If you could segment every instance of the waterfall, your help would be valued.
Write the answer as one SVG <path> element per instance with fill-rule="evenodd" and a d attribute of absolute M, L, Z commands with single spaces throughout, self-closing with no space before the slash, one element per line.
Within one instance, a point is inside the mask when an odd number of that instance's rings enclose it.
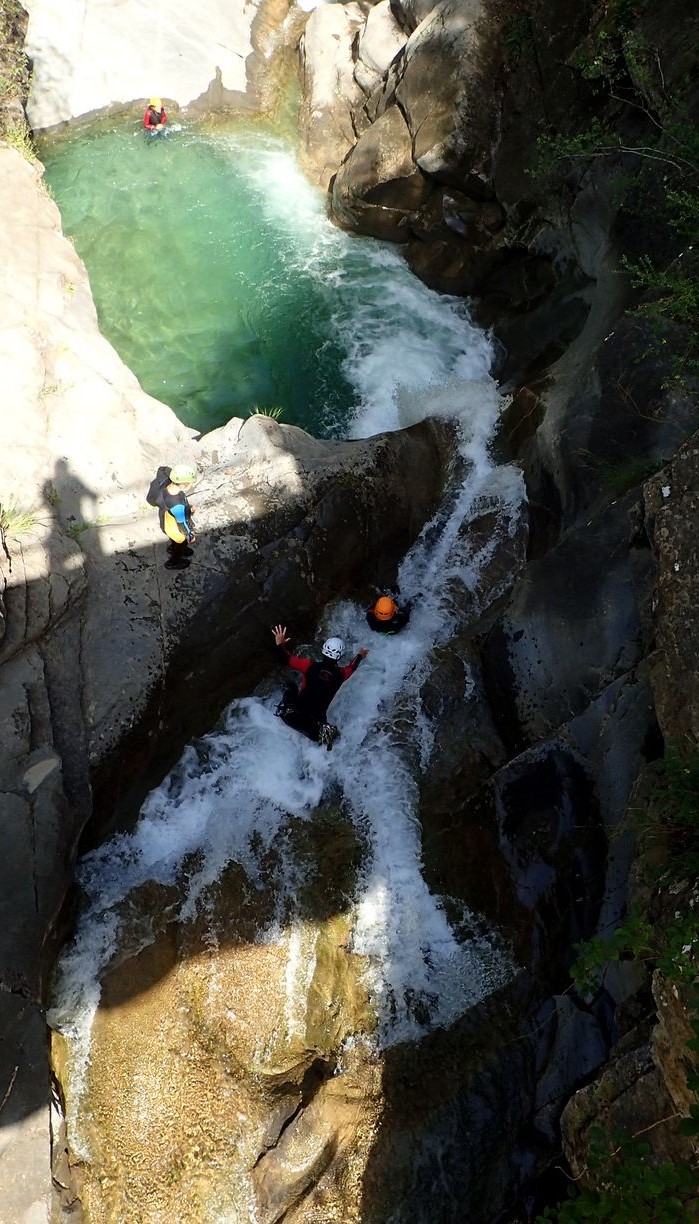
<path fill-rule="evenodd" d="M 346 600 L 326 609 L 319 633 L 343 636 L 349 657 L 363 644 L 372 651 L 334 701 L 332 717 L 343 733 L 331 754 L 309 742 L 275 717 L 279 683 L 231 703 L 216 731 L 186 749 L 179 763 L 146 801 L 133 833 L 118 835 L 83 858 L 76 873 L 86 901 L 74 938 L 61 955 L 50 1022 L 71 1037 L 75 1101 L 89 1057 L 90 1026 L 99 1002 L 99 977 L 125 934 L 122 900 L 147 881 L 174 885 L 184 859 L 194 862 L 179 912 L 182 921 L 195 916 L 203 894 L 232 860 L 242 865 L 252 888 L 274 887 L 274 916 L 257 935 L 260 941 L 276 941 L 287 948 L 287 1015 L 290 1032 L 297 1021 L 298 996 L 309 982 L 313 967 L 303 960 L 303 919 L 295 907 L 300 867 L 291 854 L 277 866 L 275 880 L 268 879 L 269 850 L 290 819 L 309 821 L 329 795 L 362 841 L 364 857 L 349 906 L 352 948 L 365 959 L 367 982 L 378 1022 L 374 1040 L 384 1047 L 451 1024 L 466 1009 L 507 980 L 515 968 L 495 933 L 462 907 L 460 921 L 448 918 L 443 898 L 431 894 L 422 874 L 418 796 L 420 771 L 428 767 L 436 730 L 421 707 L 420 694 L 436 646 L 445 647 L 479 602 L 479 577 L 501 538 L 515 530 L 523 494 L 521 476 L 511 467 L 493 465 L 488 448 L 501 408 L 501 399 L 488 373 L 488 340 L 470 325 L 462 302 L 435 294 L 413 278 L 395 249 L 342 234 L 321 217 L 318 200 L 281 146 L 271 144 L 261 149 L 255 170 L 265 208 L 289 228 L 288 258 L 331 286 L 334 307 L 330 323 L 333 340 L 344 350 L 344 374 L 355 389 L 356 405 L 349 431 L 353 437 L 402 426 L 435 414 L 454 421 L 459 441 L 452 484 L 444 503 L 405 558 L 399 576 L 402 598 L 413 600 L 410 624 L 397 638 L 370 634 L 361 608 Z M 495 512 L 497 526 L 490 541 L 473 544 L 463 526 L 486 511 Z M 128 940 L 146 944 L 151 936 L 147 925 Z"/>

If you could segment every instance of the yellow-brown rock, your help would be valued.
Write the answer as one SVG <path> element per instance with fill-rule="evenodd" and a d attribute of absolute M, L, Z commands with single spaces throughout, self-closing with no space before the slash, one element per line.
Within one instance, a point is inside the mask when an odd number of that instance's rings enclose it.
<path fill-rule="evenodd" d="M 220 1218 L 236 1220 L 352 1221 L 356 1216 L 357 1191 L 380 1114 L 380 1063 L 367 1040 L 346 1041 L 371 1029 L 373 1018 L 361 979 L 362 961 L 347 950 L 347 921 L 341 914 L 319 924 L 308 922 L 285 930 L 278 941 L 259 944 L 231 941 L 214 922 L 215 937 L 194 946 L 198 922 L 179 928 L 171 923 L 146 949 L 112 969 L 103 984 L 102 999 L 93 1024 L 85 1091 L 76 1094 L 60 1040 L 55 1059 L 75 1121 L 74 1140 L 85 1156 L 83 1200 L 86 1217 L 93 1224 L 194 1222 Z"/>

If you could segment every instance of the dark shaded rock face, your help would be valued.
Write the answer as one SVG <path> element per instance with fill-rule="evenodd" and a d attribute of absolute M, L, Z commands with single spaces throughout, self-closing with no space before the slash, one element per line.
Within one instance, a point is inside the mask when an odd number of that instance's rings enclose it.
<path fill-rule="evenodd" d="M 542 192 L 528 175 L 542 127 L 570 131 L 596 111 L 594 98 L 573 59 L 600 6 L 568 0 L 554 8 L 535 0 L 515 55 L 494 4 L 475 0 L 395 0 L 390 12 L 406 39 L 388 59 L 367 41 L 362 61 L 359 5 L 343 17 L 346 93 L 341 123 L 323 116 L 322 176 L 329 180 L 328 145 L 341 150 L 332 188 L 332 213 L 347 228 L 403 243 L 411 268 L 436 289 L 478 295 L 478 318 L 498 331 L 500 377 L 520 384 L 502 425 L 501 450 L 522 463 L 530 499 L 528 540 L 521 533 L 492 576 L 492 600 L 452 652 L 439 657 L 421 695 L 427 710 L 441 718 L 434 755 L 420 792 L 425 872 L 433 890 L 483 913 L 510 941 L 522 970 L 515 984 L 448 1032 L 431 1035 L 421 1052 L 418 1076 L 413 1048 L 391 1050 L 383 1068 L 385 1112 L 361 1191 L 363 1220 L 382 1224 L 402 1195 L 411 1224 L 463 1218 L 486 1224 L 526 1199 L 526 1186 L 550 1160 L 565 1099 L 593 1076 L 615 1042 L 614 1068 L 565 1110 L 566 1151 L 576 1171 L 584 1166 L 588 1126 L 612 1095 L 620 1123 L 654 1125 L 654 1110 L 687 1109 L 676 1067 L 684 1020 L 659 978 L 644 994 L 621 970 L 594 1008 L 567 992 L 573 943 L 614 926 L 625 913 L 634 836 L 620 825 L 637 777 L 667 738 L 697 733 L 697 443 L 685 440 L 698 422 L 693 396 L 667 391 L 666 372 L 638 322 L 620 321 L 625 294 L 615 270 L 618 250 L 633 248 L 629 218 L 620 217 L 605 170 L 573 172 Z M 450 439 L 431 425 L 371 446 L 360 470 L 305 454 L 314 493 L 271 504 L 253 480 L 243 488 L 250 514 L 214 524 L 205 550 L 212 572 L 196 592 L 197 616 L 186 610 L 191 590 L 175 591 L 167 608 L 168 668 L 118 752 L 97 751 L 98 805 L 128 812 L 189 736 L 208 726 L 227 698 L 247 690 L 268 669 L 268 624 L 292 607 L 297 628 L 311 630 L 318 608 L 335 595 L 394 578 L 396 562 L 440 497 Z M 52 755 L 34 755 L 35 736 L 50 725 L 79 812 L 89 804 L 84 726 L 70 723 L 81 698 L 68 663 L 82 648 L 74 621 L 53 626 L 42 661 L 46 674 L 17 678 L 16 744 L 28 789 L 51 775 Z M 678 39 L 648 15 L 669 81 Z M 277 1155 L 259 1175 L 272 1217 L 283 1209 L 276 1197 Z M 631 1023 L 647 1005 L 669 1012 L 661 1034 Z M 43 790 L 31 808 L 46 826 L 61 826 L 68 802 L 42 813 Z M 85 598 L 81 575 L 71 576 L 71 611 Z M 664 18 L 669 31 L 683 8 L 674 0 Z M 49 606 L 57 591 L 42 585 L 36 598 Z M 68 865 L 74 847 L 62 833 L 61 858 Z M 130 582 L 142 562 L 129 553 Z M 639 493 L 641 482 L 658 465 L 664 467 Z M 678 1154 L 661 1136 L 660 1155 Z"/>
<path fill-rule="evenodd" d="M 653 577 L 648 547 L 633 547 L 638 524 L 634 524 L 633 506 L 621 504 L 609 508 L 591 524 L 571 530 L 547 556 L 530 564 L 517 587 L 509 605 L 482 645 L 482 663 L 486 688 L 500 733 L 511 753 L 538 742 L 585 709 L 609 684 L 632 669 L 642 658 L 646 648 L 638 604 Z"/>
<path fill-rule="evenodd" d="M 113 757 L 105 753 L 94 778 L 97 817 L 103 809 L 118 819 L 120 813 L 132 812 L 156 780 L 179 756 L 182 746 L 194 735 L 206 732 L 232 697 L 248 693 L 269 669 L 272 659 L 270 625 L 292 618 L 295 634 L 311 633 L 319 611 L 333 598 L 369 584 L 390 585 L 395 579 L 396 565 L 437 505 L 451 457 L 450 429 L 429 423 L 363 443 L 323 443 L 310 438 L 301 431 L 260 418 L 247 438 L 258 468 L 249 471 L 249 484 L 237 482 L 237 495 L 251 513 L 232 530 L 230 520 L 209 535 L 218 563 L 209 568 L 195 607 L 172 607 L 172 627 L 184 649 L 170 651 L 163 686 L 154 692 L 128 743 L 130 769 L 125 777 L 123 740 Z M 222 504 L 220 490 L 198 496 L 201 508 Z M 274 465 L 281 461 L 286 469 L 272 494 L 267 482 L 274 482 Z M 155 729 L 165 717 L 170 748 Z M 217 442 L 219 462 L 226 450 Z M 161 703 L 167 690 L 167 713 Z"/>
<path fill-rule="evenodd" d="M 401 110 L 395 105 L 387 109 L 360 138 L 335 178 L 333 190 L 333 215 L 347 227 L 374 237 L 406 242 L 409 236 L 408 222 L 411 211 L 421 205 L 430 194 L 430 187 L 413 162 L 411 137 Z M 356 179 L 362 182 L 361 194 L 356 191 Z"/>

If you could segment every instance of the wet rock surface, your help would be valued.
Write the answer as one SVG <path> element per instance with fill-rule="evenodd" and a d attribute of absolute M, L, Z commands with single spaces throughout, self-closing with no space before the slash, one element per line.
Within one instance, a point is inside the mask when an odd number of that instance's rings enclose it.
<path fill-rule="evenodd" d="M 22 1128 L 28 1116 L 47 1139 L 49 1083 L 42 1012 L 58 917 L 72 874 L 78 839 L 90 818 L 130 812 L 194 734 L 209 727 L 234 693 L 247 691 L 272 664 L 269 624 L 292 613 L 298 629 L 311 629 L 319 610 L 331 597 L 368 581 L 391 582 L 397 562 L 438 501 L 451 446 L 449 430 L 428 426 L 360 444 L 323 443 L 265 419 L 235 423 L 198 443 L 165 406 L 145 395 L 99 332 L 84 267 L 60 232 L 58 211 L 41 189 L 38 172 L 11 149 L 0 150 L 5 205 L 2 250 L 8 289 L 0 353 L 7 401 L 23 405 L 3 426 L 13 465 L 3 498 L 27 515 L 21 531 L 8 524 L 0 565 L 4 615 L 0 655 L 3 818 L 9 842 L 2 893 L 5 922 L 0 971 L 6 1032 L 0 1081 L 10 1092 L 6 1112 L 6 1166 L 18 1168 L 16 1218 L 49 1183 L 47 1146 Z M 166 541 L 144 494 L 160 462 L 190 461 L 200 472 L 197 507 L 199 538 L 190 568 L 179 572 L 165 570 Z M 372 572 L 367 573 L 366 548 L 371 538 Z M 415 480 L 409 475 L 414 438 Z M 427 495 L 421 508 L 418 483 Z"/>
<path fill-rule="evenodd" d="M 234 1188 L 210 1172 L 222 1162 L 247 1158 L 265 1220 L 383 1222 L 396 1203 L 408 1203 L 410 1223 L 463 1217 L 485 1222 L 518 1208 L 525 1188 L 547 1166 L 566 1099 L 603 1062 L 612 1044 L 612 1062 L 579 1091 L 562 1116 L 567 1156 L 575 1172 L 584 1170 L 590 1124 L 601 1118 L 612 1126 L 652 1128 L 656 1156 L 689 1157 L 657 1119 L 687 1110 L 683 1000 L 656 975 L 651 994 L 628 970 L 608 975 L 606 996 L 593 1007 L 565 995 L 573 941 L 614 926 L 626 912 L 634 833 L 620 823 L 643 765 L 662 750 L 662 739 L 696 733 L 696 408 L 692 396 L 670 393 L 641 328 L 618 322 L 625 298 L 615 270 L 629 222 L 618 218 L 604 171 L 572 176 L 542 200 L 526 176 L 537 134 L 551 120 L 563 130 L 591 101 L 571 58 L 594 6 L 536 4 L 516 62 L 507 62 L 493 5 L 397 1 L 358 36 L 357 5 L 322 10 L 342 24 L 331 70 L 342 77 L 337 112 L 324 113 L 316 146 L 308 139 L 320 180 L 331 182 L 334 211 L 341 223 L 404 244 L 412 267 L 431 285 L 481 297 L 481 320 L 497 326 L 506 380 L 527 380 L 503 429 L 510 454 L 522 464 L 530 500 L 527 566 L 523 539 L 491 579 L 494 605 L 424 687 L 424 702 L 445 715 L 433 764 L 422 785 L 423 852 L 428 880 L 455 903 L 466 900 L 507 932 L 524 971 L 510 989 L 448 1031 L 389 1051 L 380 1063 L 358 1046 L 340 1069 L 342 1035 L 371 1029 L 339 919 L 314 896 L 318 967 L 293 1059 L 275 1044 L 286 1018 L 269 1012 L 285 970 L 274 950 L 227 945 L 219 966 L 200 932 L 167 922 L 172 896 L 158 896 L 163 919 L 151 947 L 114 966 L 106 983 L 91 1090 L 96 1095 L 92 1140 L 108 1173 L 84 1177 L 84 1200 L 96 1219 L 121 1211 L 134 1186 L 151 1211 L 171 1213 L 175 1186 L 183 1186 L 193 1212 L 211 1195 L 238 1212 Z M 17 858 L 8 859 L 8 911 L 28 916 L 5 967 L 8 1025 L 24 1042 L 11 1108 L 21 1116 L 36 1106 L 43 958 L 36 946 L 52 926 L 96 779 L 99 806 L 127 810 L 186 737 L 202 728 L 236 691 L 246 691 L 267 666 L 260 626 L 283 602 L 310 628 L 319 605 L 358 581 L 369 554 L 376 582 L 390 581 L 398 558 L 439 495 L 449 435 L 429 427 L 350 451 L 312 442 L 268 423 L 232 429 L 200 446 L 160 417 L 163 438 L 181 456 L 204 458 L 199 502 L 206 528 L 194 565 L 165 588 L 156 526 L 135 509 L 156 459 L 133 385 L 120 392 L 133 446 L 105 476 L 103 441 L 72 427 L 74 378 L 103 407 L 115 372 L 102 348 L 87 377 L 72 352 L 67 362 L 63 319 L 73 309 L 79 330 L 91 312 L 75 260 L 64 248 L 55 254 L 61 277 L 45 277 L 31 321 L 50 316 L 38 353 L 27 327 L 11 335 L 24 357 L 21 387 L 28 399 L 51 399 L 54 438 L 38 458 L 20 449 L 19 470 L 42 491 L 43 518 L 30 545 L 10 539 L 15 572 L 5 570 L 2 721 L 11 766 L 4 778 Z M 245 889 L 235 871 L 220 886 L 220 929 L 251 940 L 267 913 L 245 914 Z M 675 3 L 651 31 L 670 73 L 680 60 Z M 381 480 L 406 485 L 386 540 Z M 217 995 L 220 972 L 245 1013 L 238 1031 Z M 331 855 L 330 875 L 352 881 L 356 845 Z M 138 1138 L 132 1118 L 144 1107 L 156 1127 Z M 181 1133 L 167 1134 L 185 1086 Z M 327 556 L 339 523 L 347 555 Z M 124 648 L 105 665 L 105 636 Z M 262 1064 L 256 1042 L 260 1014 L 266 1026 Z M 77 472 L 51 464 L 81 453 Z M 188 697 L 195 692 L 202 727 L 190 717 Z M 451 65 L 437 94 L 435 64 Z M 335 888 L 330 909 L 341 909 L 343 888 Z"/>

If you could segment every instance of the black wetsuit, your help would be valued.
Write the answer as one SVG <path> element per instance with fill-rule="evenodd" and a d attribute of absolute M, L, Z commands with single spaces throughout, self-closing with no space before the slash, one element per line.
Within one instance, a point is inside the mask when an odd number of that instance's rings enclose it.
<path fill-rule="evenodd" d="M 168 486 L 163 486 L 160 491 L 158 502 L 160 525 L 164 532 L 164 515 L 166 511 L 172 512 L 173 506 L 185 506 L 185 520 L 182 527 L 187 539 L 181 542 L 169 540 L 168 549 L 170 556 L 170 561 L 165 564 L 172 568 L 184 568 L 189 562 L 185 559 L 193 553 L 189 545 L 189 540 L 193 533 L 193 528 L 191 520 L 191 507 L 184 493 L 180 490 L 175 494 L 168 492 Z"/>
<path fill-rule="evenodd" d="M 406 605 L 403 609 L 398 609 L 392 618 L 388 620 L 382 620 L 377 618 L 372 608 L 368 609 L 366 616 L 367 622 L 372 630 L 385 635 L 394 634 L 403 629 L 408 622 L 410 617 L 410 605 Z"/>
<path fill-rule="evenodd" d="M 328 708 L 342 684 L 354 673 L 363 656 L 357 654 L 347 666 L 341 666 L 336 661 L 325 658 L 317 662 L 310 658 L 296 656 L 285 646 L 278 646 L 277 650 L 287 664 L 302 675 L 301 685 L 298 689 L 292 684 L 288 685 L 276 713 L 290 726 L 317 742 L 320 730 L 327 721 Z"/>

